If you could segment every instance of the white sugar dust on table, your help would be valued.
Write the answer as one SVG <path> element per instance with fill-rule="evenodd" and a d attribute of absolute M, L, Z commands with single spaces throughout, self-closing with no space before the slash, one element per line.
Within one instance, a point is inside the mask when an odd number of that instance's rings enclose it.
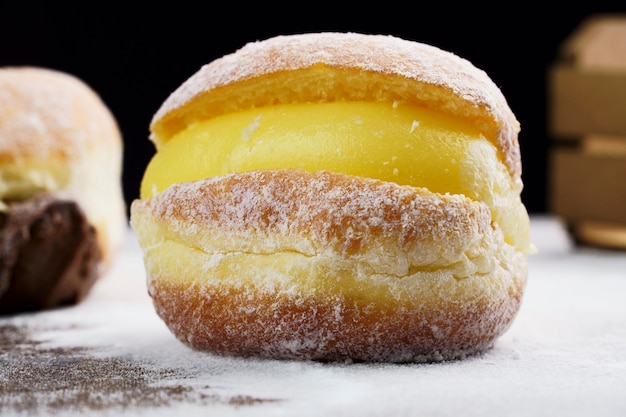
<path fill-rule="evenodd" d="M 47 415 L 115 416 L 167 416 L 171 415 L 304 416 L 507 415 L 528 416 L 614 416 L 626 414 L 626 361 L 622 358 L 626 347 L 626 306 L 622 299 L 626 289 L 626 253 L 572 247 L 558 220 L 540 217 L 532 219 L 533 237 L 540 251 L 530 259 L 530 278 L 522 309 L 510 330 L 485 354 L 463 360 L 431 364 L 361 364 L 285 361 L 222 357 L 192 350 L 176 340 L 156 315 L 146 290 L 140 252 L 131 233 L 118 266 L 96 286 L 92 295 L 78 306 L 48 312 L 0 318 L 0 412 L 1 416 Z"/>

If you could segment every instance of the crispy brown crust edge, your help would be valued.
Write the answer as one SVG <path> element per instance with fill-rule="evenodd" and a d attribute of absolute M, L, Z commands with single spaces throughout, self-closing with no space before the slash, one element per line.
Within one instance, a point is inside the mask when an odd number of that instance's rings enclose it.
<path fill-rule="evenodd" d="M 508 296 L 488 304 L 450 303 L 445 310 L 413 310 L 395 306 L 375 304 L 363 305 L 348 298 L 337 299 L 329 297 L 295 299 L 267 295 L 225 287 L 174 284 L 165 280 L 152 280 L 149 291 L 157 313 L 177 338 L 194 349 L 229 355 L 252 356 L 279 359 L 298 359 L 324 361 L 383 362 L 428 362 L 458 359 L 483 352 L 492 347 L 496 339 L 509 328 L 520 307 L 522 292 L 520 288 L 512 289 Z M 251 313 L 241 312 L 238 306 L 240 302 L 244 305 L 256 305 Z"/>

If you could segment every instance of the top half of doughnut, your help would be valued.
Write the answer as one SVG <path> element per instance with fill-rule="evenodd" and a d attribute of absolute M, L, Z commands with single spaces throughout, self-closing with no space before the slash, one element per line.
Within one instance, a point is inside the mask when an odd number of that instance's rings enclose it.
<path fill-rule="evenodd" d="M 307 33 L 279 36 L 247 44 L 240 49 L 204 65 L 168 97 L 154 115 L 150 125 L 150 138 L 158 148 L 177 133 L 193 123 L 231 112 L 277 104 L 343 101 L 373 101 L 406 103 L 442 112 L 469 122 L 480 130 L 482 134 L 497 146 L 512 177 L 518 179 L 521 175 L 521 161 L 518 140 L 520 125 L 501 91 L 488 75 L 464 58 L 433 46 L 388 35 L 373 35 L 353 33 Z"/>

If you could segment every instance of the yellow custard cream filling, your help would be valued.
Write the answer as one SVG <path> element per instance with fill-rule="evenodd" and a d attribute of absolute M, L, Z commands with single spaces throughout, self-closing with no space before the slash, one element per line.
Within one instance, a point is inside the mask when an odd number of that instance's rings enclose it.
<path fill-rule="evenodd" d="M 172 184 L 232 173 L 261 169 L 298 168 L 310 171 L 327 170 L 427 188 L 432 192 L 463 194 L 474 200 L 484 201 L 491 209 L 493 217 L 503 230 L 507 241 L 526 251 L 529 245 L 528 215 L 519 197 L 520 189 L 509 180 L 509 174 L 498 156 L 496 147 L 474 127 L 456 119 L 414 106 L 367 102 L 334 102 L 279 105 L 236 112 L 193 124 L 173 137 L 160 148 L 148 166 L 141 185 L 141 198 L 148 198 L 161 192 Z"/>

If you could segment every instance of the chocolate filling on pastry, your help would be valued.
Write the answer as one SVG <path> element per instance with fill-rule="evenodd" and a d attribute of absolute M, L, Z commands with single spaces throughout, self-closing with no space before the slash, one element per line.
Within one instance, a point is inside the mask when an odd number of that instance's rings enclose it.
<path fill-rule="evenodd" d="M 101 252 L 97 242 L 95 228 L 89 223 L 80 207 L 73 201 L 66 200 L 51 194 L 42 194 L 24 201 L 9 202 L 5 211 L 0 213 L 0 314 L 10 314 L 47 309 L 75 304 L 84 298 L 98 277 L 98 263 L 101 258 Z"/>

